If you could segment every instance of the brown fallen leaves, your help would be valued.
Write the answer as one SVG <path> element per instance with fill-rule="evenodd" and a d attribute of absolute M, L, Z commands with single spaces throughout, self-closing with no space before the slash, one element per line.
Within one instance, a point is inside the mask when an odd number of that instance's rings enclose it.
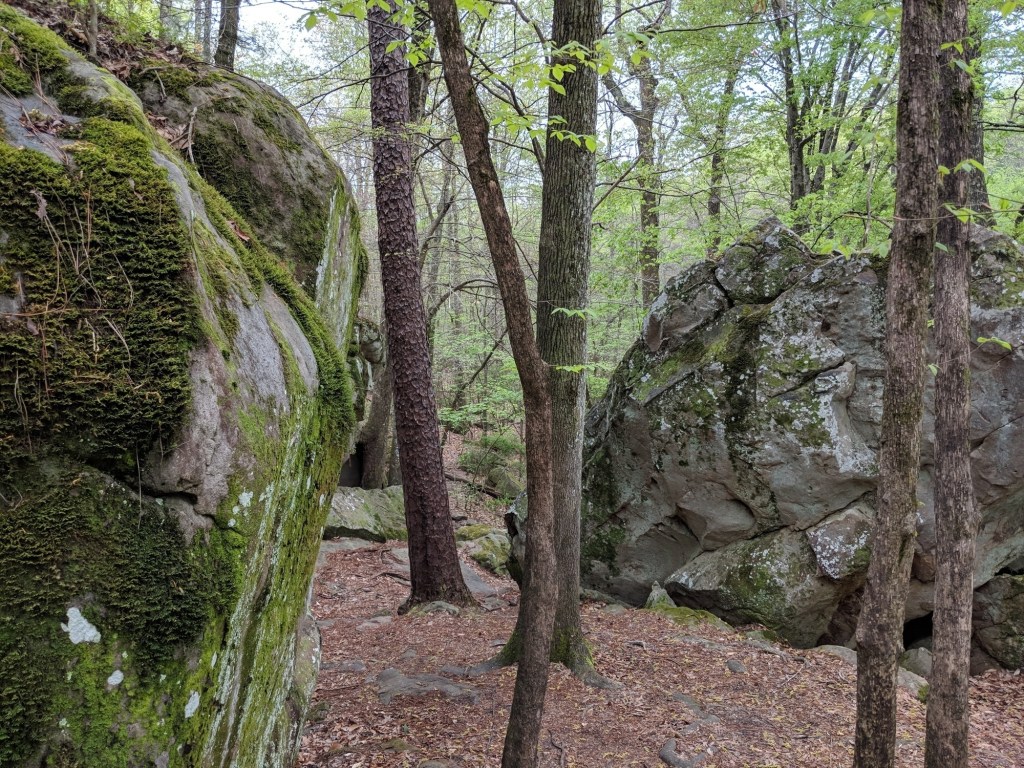
<path fill-rule="evenodd" d="M 707 626 L 683 627 L 647 610 L 610 610 L 599 603 L 585 604 L 584 621 L 599 671 L 624 685 L 610 692 L 584 686 L 560 667 L 552 667 L 540 765 L 595 768 L 660 767 L 659 751 L 671 737 L 682 759 L 702 755 L 704 768 L 847 768 L 851 765 L 855 702 L 855 671 L 839 659 L 812 651 L 789 650 L 781 656 L 756 647 L 741 634 L 723 632 Z M 387 707 L 381 704 L 374 678 L 387 667 L 408 675 L 431 673 L 455 677 L 442 667 L 467 667 L 493 656 L 514 625 L 515 607 L 447 614 L 396 616 L 396 609 L 406 595 L 407 585 L 388 574 L 394 543 L 328 554 L 316 578 L 313 607 L 323 634 L 323 665 L 297 767 L 302 768 L 398 768 L 435 760 L 453 766 L 498 767 L 514 679 L 514 669 L 504 669 L 470 679 L 458 678 L 478 688 L 479 702 L 450 701 L 438 693 L 395 697 Z M 1024 676 L 990 671 L 973 681 L 972 766 L 991 768 L 1024 767 Z M 923 765 L 924 706 L 901 690 L 899 766 L 907 768 Z M 515 598 L 515 585 L 482 573 L 505 599 Z M 380 614 L 392 615 L 392 621 L 361 630 L 355 627 Z M 728 660 L 740 661 L 747 671 L 736 675 L 725 668 Z"/>

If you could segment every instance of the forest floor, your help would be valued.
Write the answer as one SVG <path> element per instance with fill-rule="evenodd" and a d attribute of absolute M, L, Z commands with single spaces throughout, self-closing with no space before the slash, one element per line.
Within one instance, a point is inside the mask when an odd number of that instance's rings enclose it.
<path fill-rule="evenodd" d="M 658 755 L 673 738 L 678 756 L 706 768 L 847 768 L 852 764 L 856 673 L 848 663 L 820 651 L 759 646 L 740 632 L 727 632 L 710 625 L 682 626 L 654 612 L 588 602 L 583 607 L 585 629 L 599 672 L 622 685 L 617 691 L 586 687 L 559 665 L 551 668 L 539 763 L 545 768 L 654 768 L 666 765 Z M 343 540 L 325 543 L 314 585 L 313 609 L 322 633 L 322 665 L 297 768 L 498 767 L 515 677 L 512 667 L 469 678 L 458 673 L 495 655 L 514 626 L 519 594 L 516 585 L 470 565 L 481 608 L 453 614 L 396 615 L 409 590 L 403 542 L 374 543 Z M 1024 764 L 1024 675 L 991 670 L 972 680 L 972 767 L 1021 768 Z M 922 766 L 925 706 L 902 688 L 899 693 L 898 766 Z M 477 508 L 473 519 L 490 514 L 500 526 L 498 511 Z M 455 497 L 453 512 L 466 503 Z"/>

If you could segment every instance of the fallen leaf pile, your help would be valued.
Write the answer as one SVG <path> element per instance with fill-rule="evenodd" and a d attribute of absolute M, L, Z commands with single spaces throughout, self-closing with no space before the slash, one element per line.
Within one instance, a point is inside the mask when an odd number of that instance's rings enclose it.
<path fill-rule="evenodd" d="M 599 673 L 622 686 L 612 691 L 585 686 L 559 665 L 551 668 L 541 747 L 542 767 L 616 768 L 664 766 L 659 751 L 710 768 L 848 768 L 852 763 L 856 673 L 845 661 L 816 651 L 776 647 L 707 625 L 681 626 L 661 614 L 587 601 L 583 611 L 585 628 Z M 493 656 L 513 628 L 518 595 L 515 584 L 475 570 L 496 592 L 485 609 L 421 615 L 395 615 L 408 590 L 394 553 L 403 543 L 374 544 L 350 542 L 326 548 L 315 582 L 313 608 L 322 632 L 322 667 L 296 768 L 354 768 L 414 766 L 499 766 L 514 681 L 514 667 L 467 678 L 458 673 Z M 972 767 L 1019 768 L 1024 765 L 1024 677 L 1003 671 L 992 671 L 972 680 Z M 923 766 L 925 706 L 900 689 L 898 766 Z M 383 696 L 378 677 L 387 669 L 389 677 L 440 675 L 475 693 L 448 698 L 436 690 Z"/>

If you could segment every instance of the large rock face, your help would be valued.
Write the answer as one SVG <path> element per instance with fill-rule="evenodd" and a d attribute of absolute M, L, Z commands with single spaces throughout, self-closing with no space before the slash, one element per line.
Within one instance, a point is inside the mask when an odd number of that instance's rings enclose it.
<path fill-rule="evenodd" d="M 776 220 L 767 220 L 715 261 L 697 264 L 674 280 L 652 306 L 641 336 L 616 372 L 604 399 L 587 417 L 584 570 L 591 585 L 641 603 L 656 580 L 680 603 L 713 610 L 731 621 L 762 621 L 799 645 L 850 638 L 869 554 L 868 541 L 873 524 L 884 365 L 882 353 L 885 265 L 862 257 L 818 258 Z M 974 241 L 975 275 L 972 337 L 996 337 L 1014 345 L 1012 352 L 993 342 L 977 345 L 972 357 L 973 411 L 971 421 L 975 487 L 982 514 L 975 584 L 982 586 L 1024 553 L 1024 419 L 1024 256 L 1017 244 L 998 234 L 976 230 Z M 933 546 L 931 389 L 919 485 L 922 502 L 908 620 L 932 611 Z"/>
<path fill-rule="evenodd" d="M 309 585 L 324 522 L 351 433 L 353 395 L 345 357 L 363 258 L 341 175 L 292 115 L 288 147 L 303 157 L 317 155 L 336 183 L 322 188 L 330 215 L 317 221 L 319 249 L 268 250 L 255 229 L 156 133 L 133 92 L 17 12 L 0 3 L 0 680 L 0 766 L 289 766 L 318 661 L 318 632 L 306 617 Z M 265 170 L 255 145 L 239 162 L 256 178 Z M 320 275 L 315 301 L 299 284 L 308 273 Z"/>

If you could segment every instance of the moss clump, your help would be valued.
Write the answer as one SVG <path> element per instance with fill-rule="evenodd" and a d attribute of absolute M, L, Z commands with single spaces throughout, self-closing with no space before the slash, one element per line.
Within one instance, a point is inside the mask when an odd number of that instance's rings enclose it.
<path fill-rule="evenodd" d="M 617 548 L 627 537 L 624 529 L 609 522 L 604 526 L 594 531 L 581 545 L 581 568 L 585 574 L 590 572 L 593 562 L 601 562 L 607 564 L 613 576 L 618 573 L 617 558 Z"/>
<path fill-rule="evenodd" d="M 134 70 L 129 76 L 127 81 L 130 87 L 137 89 L 143 86 L 146 81 L 150 79 L 155 80 L 162 93 L 182 99 L 188 99 L 188 89 L 201 81 L 201 76 L 183 63 L 169 65 L 165 62 L 155 59 L 151 59 L 142 62 L 142 66 Z"/>
<path fill-rule="evenodd" d="M 16 281 L 13 272 L 0 262 L 0 294 L 14 295 L 16 289 Z"/>
<path fill-rule="evenodd" d="M 731 631 L 732 627 L 718 617 L 708 611 L 677 606 L 670 606 L 659 604 L 646 610 L 648 610 L 665 616 L 681 626 L 690 627 L 708 625 L 721 629 Z"/>
<path fill-rule="evenodd" d="M 0 59 L 0 83 L 17 95 L 27 95 L 35 89 L 34 79 L 38 73 L 44 91 L 55 96 L 55 100 L 63 112 L 81 117 L 103 117 L 132 125 L 141 131 L 150 132 L 150 127 L 129 90 L 111 75 L 103 74 L 100 81 L 89 84 L 72 72 L 69 61 L 78 56 L 56 34 L 32 21 L 8 6 L 0 4 L 0 54 L 10 48 L 9 60 Z"/>
<path fill-rule="evenodd" d="M 466 525 L 459 528 L 455 531 L 455 537 L 457 541 L 474 541 L 483 537 L 495 530 L 486 524 L 474 524 L 472 525 Z"/>
<path fill-rule="evenodd" d="M 0 710 L 8 715 L 0 721 L 0 765 L 20 764 L 58 724 L 73 737 L 67 747 L 81 765 L 132 765 L 131 722 L 150 730 L 160 726 L 150 703 L 160 700 L 160 677 L 180 679 L 186 668 L 178 655 L 181 648 L 201 637 L 205 627 L 231 604 L 235 589 L 234 557 L 222 547 L 184 541 L 176 519 L 151 501 L 144 501 L 111 478 L 88 467 L 55 463 L 36 463 L 21 473 L 13 490 L 18 503 L 0 511 L 0 676 Z M 102 632 L 103 643 L 73 645 L 60 625 L 72 604 Z M 116 693 L 106 691 L 105 681 L 114 669 L 123 669 L 125 685 Z M 90 727 L 90 723 L 121 724 L 116 730 Z"/>
<path fill-rule="evenodd" d="M 0 433 L 14 436 L 15 454 L 0 456 L 0 480 L 11 471 L 16 456 L 45 441 L 116 474 L 136 475 L 135 463 L 157 440 L 169 445 L 189 401 L 188 358 L 198 338 L 197 309 L 186 272 L 190 257 L 187 238 L 166 173 L 150 158 L 151 142 L 134 127 L 95 117 L 80 124 L 77 142 L 65 149 L 74 162 L 74 172 L 37 152 L 0 145 L 0 206 L 9 236 L 0 251 L 5 266 L 20 273 L 28 322 L 8 325 L 0 331 Z"/>

